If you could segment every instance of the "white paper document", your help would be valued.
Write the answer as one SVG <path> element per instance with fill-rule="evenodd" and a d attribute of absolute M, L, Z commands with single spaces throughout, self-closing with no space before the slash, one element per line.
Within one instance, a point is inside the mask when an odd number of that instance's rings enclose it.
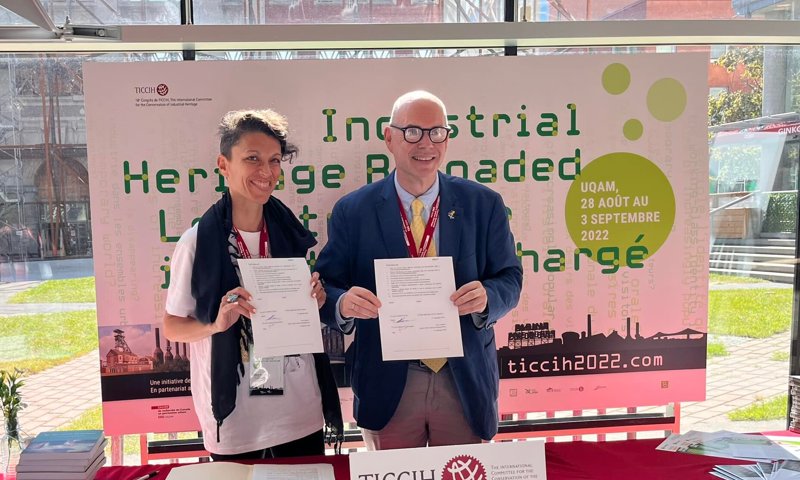
<path fill-rule="evenodd" d="M 463 353 L 458 309 L 449 298 L 456 291 L 452 257 L 423 257 L 421 258 L 375 259 L 376 293 L 382 304 L 379 313 L 381 343 L 384 360 L 409 360 L 440 357 L 462 357 Z"/>
<path fill-rule="evenodd" d="M 215 480 L 219 479 L 236 480 L 335 480 L 333 467 L 329 464 L 311 464 L 283 465 L 269 464 L 247 465 L 231 462 L 210 462 L 172 468 L 166 480 Z"/>
<path fill-rule="evenodd" d="M 269 258 L 265 259 L 238 259 L 244 288 L 253 296 L 251 303 L 256 309 L 256 313 L 251 316 L 254 341 L 254 355 L 260 358 L 287 355 L 323 352 L 323 346 L 319 315 L 316 300 L 311 297 L 310 272 L 305 258 Z"/>

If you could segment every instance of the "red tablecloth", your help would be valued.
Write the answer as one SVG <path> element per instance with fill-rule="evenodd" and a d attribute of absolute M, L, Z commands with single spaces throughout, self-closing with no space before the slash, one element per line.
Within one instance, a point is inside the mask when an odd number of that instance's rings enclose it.
<path fill-rule="evenodd" d="M 735 464 L 750 463 L 733 460 L 686 454 L 658 451 L 654 449 L 662 439 L 625 441 L 546 443 L 547 476 L 548 480 L 693 480 L 698 479 L 709 480 L 717 478 L 707 473 L 717 464 Z M 159 470 L 159 474 L 152 480 L 165 480 L 169 470 L 177 465 L 150 465 L 137 467 L 104 467 L 97 475 L 96 480 L 132 480 L 153 470 Z M 307 457 L 292 459 L 271 460 L 270 463 L 328 463 L 333 464 L 337 480 L 349 480 L 348 456 L 331 456 Z"/>
<path fill-rule="evenodd" d="M 714 465 L 728 465 L 752 463 L 741 461 L 696 455 L 660 451 L 655 449 L 664 439 L 623 441 L 552 443 L 546 444 L 547 476 L 548 480 L 671 480 L 719 479 L 709 474 Z"/>
<path fill-rule="evenodd" d="M 152 471 L 159 471 L 158 475 L 154 476 L 151 480 L 163 480 L 167 478 L 168 473 L 172 468 L 182 466 L 179 464 L 171 464 L 167 465 L 150 465 L 126 467 L 122 467 L 118 466 L 101 468 L 94 480 L 133 480 Z M 337 480 L 348 480 L 350 475 L 349 462 L 347 455 L 340 455 L 336 456 L 313 456 L 259 461 L 263 463 L 288 464 L 300 464 L 328 463 L 334 466 L 334 473 Z M 244 463 L 257 463 L 255 462 L 241 462 Z"/>

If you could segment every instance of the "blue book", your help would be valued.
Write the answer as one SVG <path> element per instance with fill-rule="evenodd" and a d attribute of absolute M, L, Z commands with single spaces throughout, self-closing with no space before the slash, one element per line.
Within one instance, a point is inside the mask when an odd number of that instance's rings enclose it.
<path fill-rule="evenodd" d="M 27 464 L 43 460 L 93 460 L 97 458 L 103 447 L 105 438 L 102 430 L 81 430 L 79 431 L 53 431 L 40 433 L 22 452 L 20 458 L 20 464 Z"/>

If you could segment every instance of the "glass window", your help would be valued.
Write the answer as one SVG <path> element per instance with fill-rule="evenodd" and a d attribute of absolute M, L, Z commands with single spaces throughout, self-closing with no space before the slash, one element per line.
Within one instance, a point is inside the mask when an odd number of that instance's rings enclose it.
<path fill-rule="evenodd" d="M 782 430 L 785 418 L 774 418 L 756 426 L 732 421 L 727 415 L 740 407 L 785 396 L 789 360 L 792 287 L 794 279 L 798 170 L 800 155 L 800 46 L 669 46 L 647 47 L 621 45 L 595 49 L 521 49 L 519 55 L 578 55 L 614 52 L 658 54 L 679 51 L 708 51 L 709 137 L 709 204 L 713 242 L 710 261 L 708 401 L 683 406 L 683 429 Z M 91 276 L 93 248 L 89 202 L 82 64 L 87 61 L 180 61 L 180 52 L 44 56 L 0 55 L 0 283 Z M 196 0 L 195 21 L 210 24 L 438 22 L 491 22 L 503 19 L 502 2 L 453 0 L 321 0 L 222 1 Z M 760 1 L 706 2 L 701 10 L 686 8 L 684 2 L 522 2 L 521 6 L 533 21 L 608 19 L 728 18 L 741 17 L 770 19 L 795 18 L 785 2 L 759 9 Z M 43 2 L 58 25 L 67 14 L 77 23 L 179 23 L 180 13 L 177 1 Z M 424 50 L 400 49 L 352 51 L 198 52 L 197 60 L 260 60 L 419 57 L 502 54 L 497 50 Z M 731 399 L 727 375 L 734 370 L 753 376 L 760 392 Z M 24 20 L 0 8 L 0 23 L 25 24 Z M 0 339 L 0 346 L 14 343 L 10 334 Z"/>
<path fill-rule="evenodd" d="M 503 21 L 504 3 L 497 0 L 284 0 L 223 0 L 194 0 L 194 19 L 197 24 L 299 24 L 336 23 L 465 23 L 498 22 Z"/>
<path fill-rule="evenodd" d="M 54 23 L 59 26 L 63 25 L 68 16 L 72 24 L 105 25 L 146 24 L 180 24 L 180 0 L 124 0 L 102 1 L 89 1 L 77 2 L 61 0 L 42 0 L 42 4 Z"/>
<path fill-rule="evenodd" d="M 0 6 L 0 25 L 23 25 L 28 26 L 33 25 L 31 22 L 21 17 L 15 13 L 9 10 L 4 7 Z"/>

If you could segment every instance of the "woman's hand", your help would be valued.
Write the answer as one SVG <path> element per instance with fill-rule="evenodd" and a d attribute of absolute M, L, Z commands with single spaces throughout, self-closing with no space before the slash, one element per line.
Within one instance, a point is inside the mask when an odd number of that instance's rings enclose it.
<path fill-rule="evenodd" d="M 238 321 L 240 314 L 249 317 L 257 311 L 249 302 L 252 298 L 248 291 L 241 287 L 237 287 L 228 292 L 222 297 L 220 307 L 215 321 L 212 325 L 214 333 L 220 333 L 227 330 Z"/>
<path fill-rule="evenodd" d="M 322 280 L 319 278 L 319 274 L 317 272 L 313 272 L 311 278 L 311 285 L 312 289 L 311 296 L 317 300 L 318 309 L 322 308 L 326 300 L 326 294 Z"/>

